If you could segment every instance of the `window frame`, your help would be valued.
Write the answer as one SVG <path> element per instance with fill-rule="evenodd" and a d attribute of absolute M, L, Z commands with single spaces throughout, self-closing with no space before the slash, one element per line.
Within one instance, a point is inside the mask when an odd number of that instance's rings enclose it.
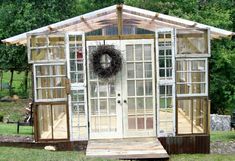
<path fill-rule="evenodd" d="M 199 31 L 203 31 L 207 34 L 206 37 L 207 40 L 205 41 L 207 44 L 206 43 L 207 47 L 207 53 L 203 53 L 199 54 L 198 53 L 184 54 L 178 54 L 178 53 L 177 49 L 176 52 L 175 57 L 178 58 L 196 58 L 207 57 L 211 57 L 211 40 L 210 42 L 211 36 L 211 32 L 209 28 L 204 28 L 206 29 L 196 29 Z M 195 29 L 178 29 L 176 30 L 177 34 L 176 32 L 176 36 L 177 38 L 179 33 L 177 32 L 180 30 L 185 30 L 189 31 L 192 30 L 192 31 Z M 178 48 L 178 44 L 176 47 Z"/>
<path fill-rule="evenodd" d="M 45 66 L 53 66 L 60 65 L 65 67 L 65 75 L 58 75 L 61 78 L 65 77 L 65 82 L 67 78 L 66 64 L 64 63 L 48 63 L 46 64 L 43 63 L 39 64 L 33 64 L 33 71 L 34 75 L 33 73 L 34 87 L 34 101 L 37 102 L 60 102 L 67 101 L 67 95 L 66 98 L 61 98 L 41 99 L 38 98 L 37 89 L 38 91 L 37 84 L 37 78 L 36 67 Z M 67 88 L 67 82 L 64 87 L 61 87 L 57 88 L 53 86 L 54 87 L 48 87 L 48 89 L 65 89 L 66 92 Z M 51 78 L 49 77 L 53 75 L 46 75 L 45 77 Z M 54 74 L 53 77 L 57 77 L 57 75 L 54 76 Z"/>
<path fill-rule="evenodd" d="M 183 60 L 189 62 L 187 61 L 205 61 L 205 71 L 202 72 L 205 72 L 205 93 L 192 93 L 191 89 L 189 92 L 191 93 L 185 94 L 178 94 L 177 91 L 177 87 L 178 83 L 176 78 L 176 82 L 175 80 L 176 87 L 175 85 L 176 89 L 175 88 L 176 92 L 176 96 L 179 97 L 189 97 L 204 96 L 208 96 L 208 59 L 206 58 L 187 58 L 185 59 L 181 58 L 177 58 L 176 61 L 176 67 L 177 65 L 177 61 L 181 61 Z M 191 88 L 193 83 L 191 79 L 192 70 L 192 66 L 189 67 L 191 68 L 188 68 L 188 63 L 187 63 L 187 71 L 184 71 L 185 74 L 186 72 L 187 77 L 190 77 L 190 82 L 180 83 L 181 84 L 186 84 L 190 83 L 190 88 Z M 177 69 L 175 69 L 175 76 L 177 77 L 177 73 L 178 73 Z M 201 85 L 204 82 L 200 82 Z M 179 71 L 179 73 L 181 72 L 182 74 L 182 71 Z M 189 69 L 190 69 L 189 71 L 188 69 Z"/>

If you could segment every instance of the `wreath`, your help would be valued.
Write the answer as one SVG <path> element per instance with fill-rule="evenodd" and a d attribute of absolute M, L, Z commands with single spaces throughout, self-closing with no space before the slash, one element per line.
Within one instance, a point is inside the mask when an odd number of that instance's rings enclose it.
<path fill-rule="evenodd" d="M 98 77 L 103 79 L 107 79 L 115 75 L 121 70 L 122 66 L 122 61 L 121 52 L 113 47 L 111 46 L 101 45 L 99 46 L 98 46 L 96 50 L 94 50 L 91 54 L 91 60 L 90 60 L 93 67 L 93 70 L 96 75 L 98 75 Z M 105 56 L 105 55 L 109 56 L 110 60 L 110 61 L 108 66 L 104 66 L 101 61 L 103 56 Z"/>

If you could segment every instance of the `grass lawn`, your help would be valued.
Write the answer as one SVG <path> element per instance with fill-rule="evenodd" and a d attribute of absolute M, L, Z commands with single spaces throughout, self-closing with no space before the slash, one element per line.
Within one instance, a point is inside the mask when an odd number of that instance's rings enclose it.
<path fill-rule="evenodd" d="M 233 155 L 228 155 L 212 154 L 181 154 L 179 155 L 171 155 L 170 160 L 171 161 L 235 161 L 235 154 Z"/>
<path fill-rule="evenodd" d="M 222 131 L 218 131 L 216 132 L 211 132 L 211 137 L 210 135 L 211 142 L 220 141 L 226 142 L 231 141 L 235 141 L 235 131 L 228 131 L 224 132 Z"/>
<path fill-rule="evenodd" d="M 13 79 L 13 89 L 14 93 L 22 97 L 28 96 L 23 92 L 22 85 L 23 87 L 23 84 L 24 76 L 25 72 L 17 73 L 19 72 L 14 72 Z M 11 73 L 9 72 L 3 72 L 3 76 L 2 83 L 4 84 L 8 84 L 10 80 Z M 8 96 L 9 94 L 9 90 L 4 88 L 3 90 L 0 90 L 0 97 Z M 31 85 L 31 77 L 29 73 L 28 80 L 29 85 Z M 28 91 L 31 96 L 31 87 L 28 87 Z"/>
<path fill-rule="evenodd" d="M 87 160 L 92 161 L 103 161 L 108 159 L 101 159 L 97 158 L 89 159 L 91 158 L 86 158 L 85 154 L 82 152 L 70 151 L 72 152 L 66 151 L 68 152 L 52 152 L 41 149 L 32 149 L 20 148 L 4 147 L 0 147 L 0 161 L 43 161 L 79 161 L 77 160 L 83 161 Z M 198 154 L 182 154 L 178 155 L 171 155 L 170 161 L 235 161 L 235 154 L 233 155 L 226 155 Z"/>
<path fill-rule="evenodd" d="M 17 134 L 17 125 L 15 124 L 8 124 L 0 123 L 0 135 L 32 135 L 32 127 L 30 126 L 20 126 L 19 134 Z"/>
<path fill-rule="evenodd" d="M 0 115 L 2 115 L 5 117 L 3 118 L 8 118 L 10 122 L 11 121 L 15 121 L 22 120 L 23 118 L 22 114 L 23 116 L 25 113 L 25 107 L 29 106 L 27 101 L 20 100 L 16 102 L 0 102 Z"/>

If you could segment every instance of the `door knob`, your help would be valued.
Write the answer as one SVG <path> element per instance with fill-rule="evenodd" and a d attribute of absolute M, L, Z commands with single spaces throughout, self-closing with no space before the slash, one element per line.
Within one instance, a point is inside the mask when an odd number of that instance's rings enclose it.
<path fill-rule="evenodd" d="M 127 100 L 124 100 L 124 103 L 127 103 Z"/>
<path fill-rule="evenodd" d="M 117 103 L 120 103 L 122 101 L 118 100 Z"/>

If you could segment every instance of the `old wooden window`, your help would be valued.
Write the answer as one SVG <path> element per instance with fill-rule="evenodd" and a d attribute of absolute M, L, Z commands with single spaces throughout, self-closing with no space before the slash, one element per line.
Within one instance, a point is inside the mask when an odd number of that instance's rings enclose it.
<path fill-rule="evenodd" d="M 177 126 L 177 133 L 179 134 L 183 134 L 202 133 L 206 133 L 207 125 L 207 119 L 208 115 L 207 110 L 207 98 L 202 98 L 198 97 L 192 98 L 194 97 L 190 98 L 177 99 L 177 121 L 178 119 Z"/>
<path fill-rule="evenodd" d="M 61 61 L 65 61 L 65 42 L 64 35 L 31 35 L 29 36 L 28 37 L 28 54 L 29 63 L 44 62 L 52 61 L 55 62 Z"/>
<path fill-rule="evenodd" d="M 176 83 L 177 87 L 176 92 L 177 92 L 177 96 L 198 96 L 207 95 L 207 73 L 208 75 L 207 68 L 207 59 L 202 58 L 198 59 L 178 59 L 176 62 Z"/>
<path fill-rule="evenodd" d="M 37 102 L 41 102 L 60 101 L 65 101 L 67 100 L 66 89 L 66 68 L 64 63 L 55 63 L 51 64 L 34 64 L 34 87 L 35 101 Z"/>
<path fill-rule="evenodd" d="M 209 34 L 210 36 L 209 30 L 196 30 L 190 29 L 186 30 L 178 29 L 177 32 L 177 56 L 186 56 L 188 57 L 193 56 L 197 56 L 197 55 L 201 57 L 204 56 L 209 56 L 210 54 L 210 43 Z"/>
<path fill-rule="evenodd" d="M 38 126 L 38 138 L 39 140 L 44 139 L 49 139 L 47 140 L 56 139 L 68 139 L 68 131 L 67 112 L 67 105 L 63 104 L 52 104 L 54 105 L 49 104 L 47 105 L 38 105 L 37 108 L 37 116 L 38 122 L 37 120 Z"/>

